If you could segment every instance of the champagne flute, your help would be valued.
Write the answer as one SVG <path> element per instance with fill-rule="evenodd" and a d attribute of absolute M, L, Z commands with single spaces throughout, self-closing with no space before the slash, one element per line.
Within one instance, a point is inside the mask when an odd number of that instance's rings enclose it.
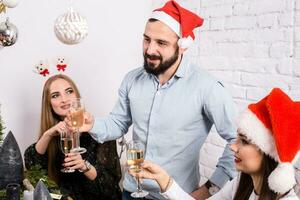
<path fill-rule="evenodd" d="M 82 147 L 80 147 L 80 135 L 79 128 L 83 125 L 84 121 L 84 107 L 83 102 L 81 98 L 78 98 L 71 100 L 70 111 L 71 120 L 71 124 L 74 130 L 75 130 L 74 137 L 75 135 L 74 142 L 74 147 L 72 150 L 72 152 L 76 152 L 81 154 L 86 152 L 86 149 Z"/>
<path fill-rule="evenodd" d="M 141 170 L 141 165 L 144 161 L 144 146 L 141 142 L 132 140 L 134 141 L 127 142 L 127 163 L 129 166 L 129 170 L 131 170 L 136 173 L 139 173 Z M 135 198 L 141 198 L 147 196 L 149 193 L 143 190 L 139 178 L 136 178 L 137 182 L 137 191 L 133 193 L 131 193 L 131 196 Z"/>
<path fill-rule="evenodd" d="M 60 140 L 61 148 L 62 152 L 66 155 L 68 153 L 70 153 L 73 148 L 73 135 L 70 133 L 66 131 L 67 132 L 64 132 L 60 133 Z M 61 172 L 66 173 L 71 173 L 75 171 L 74 169 L 64 168 L 63 169 L 62 167 Z"/>

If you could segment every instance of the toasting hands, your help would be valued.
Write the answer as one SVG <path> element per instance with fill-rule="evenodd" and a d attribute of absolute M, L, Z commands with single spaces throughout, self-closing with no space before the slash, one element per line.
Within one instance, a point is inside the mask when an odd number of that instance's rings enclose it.
<path fill-rule="evenodd" d="M 93 115 L 87 112 L 84 112 L 84 120 L 83 125 L 79 128 L 79 132 L 89 132 L 93 127 L 94 123 L 94 119 Z M 66 117 L 65 116 L 64 122 L 66 123 L 67 127 L 70 131 L 74 132 L 74 127 L 72 126 L 71 119 L 71 114 L 69 111 Z"/>
<path fill-rule="evenodd" d="M 158 165 L 146 160 L 145 160 L 143 164 L 141 166 L 141 171 L 137 173 L 131 170 L 129 170 L 129 174 L 137 178 L 151 179 L 156 181 L 159 184 L 161 191 L 165 192 L 169 184 L 171 178 L 168 174 L 163 168 Z"/>

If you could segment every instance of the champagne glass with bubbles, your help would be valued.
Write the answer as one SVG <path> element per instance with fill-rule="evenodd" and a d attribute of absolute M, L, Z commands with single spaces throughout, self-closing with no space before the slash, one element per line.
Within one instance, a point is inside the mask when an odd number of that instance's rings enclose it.
<path fill-rule="evenodd" d="M 84 106 L 83 102 L 81 98 L 78 98 L 71 100 L 70 111 L 71 120 L 71 124 L 74 130 L 75 130 L 74 137 L 74 147 L 71 152 L 84 153 L 86 152 L 86 149 L 82 147 L 80 147 L 80 135 L 79 128 L 83 125 L 84 121 Z"/>
<path fill-rule="evenodd" d="M 139 173 L 141 170 L 141 165 L 144 161 L 144 146 L 141 142 L 133 140 L 127 143 L 127 163 L 129 167 L 129 170 L 131 170 L 136 173 Z M 147 196 L 149 193 L 143 190 L 139 178 L 136 178 L 137 182 L 137 191 L 133 193 L 131 193 L 131 196 L 135 198 L 141 198 Z"/>
<path fill-rule="evenodd" d="M 62 152 L 66 155 L 66 154 L 70 153 L 73 148 L 73 134 L 72 134 L 67 131 L 63 131 L 65 132 L 60 133 L 60 140 L 61 148 Z M 62 170 L 61 168 L 61 172 L 67 173 L 71 173 L 75 171 L 75 170 L 67 168 L 63 168 Z"/>

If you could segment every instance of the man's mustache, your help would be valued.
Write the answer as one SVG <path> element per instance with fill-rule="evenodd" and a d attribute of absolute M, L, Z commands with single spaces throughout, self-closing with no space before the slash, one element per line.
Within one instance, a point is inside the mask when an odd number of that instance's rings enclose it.
<path fill-rule="evenodd" d="M 150 59 L 153 60 L 158 60 L 156 59 L 161 60 L 161 56 L 157 55 L 150 55 L 146 53 L 145 56 L 145 57 Z"/>

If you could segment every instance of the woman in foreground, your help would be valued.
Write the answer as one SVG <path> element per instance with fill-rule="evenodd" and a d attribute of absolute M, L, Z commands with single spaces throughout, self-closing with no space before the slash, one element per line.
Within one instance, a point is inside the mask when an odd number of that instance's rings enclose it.
<path fill-rule="evenodd" d="M 292 164 L 297 160 L 297 155 L 300 149 L 300 103 L 292 101 L 284 92 L 277 88 L 274 88 L 271 93 L 256 104 L 250 104 L 247 110 L 243 112 L 239 120 L 238 129 L 238 136 L 236 142 L 231 145 L 231 150 L 234 152 L 236 168 L 240 173 L 236 178 L 229 182 L 216 194 L 208 199 L 211 200 L 299 200 L 292 187 L 296 184 L 294 173 L 294 168 Z M 159 166 L 146 160 L 142 166 L 142 171 L 138 173 L 129 172 L 133 175 L 140 178 L 146 178 L 156 180 L 160 187 L 162 195 L 166 198 L 172 200 L 192 200 L 193 198 L 187 193 L 168 175 L 166 171 Z"/>

